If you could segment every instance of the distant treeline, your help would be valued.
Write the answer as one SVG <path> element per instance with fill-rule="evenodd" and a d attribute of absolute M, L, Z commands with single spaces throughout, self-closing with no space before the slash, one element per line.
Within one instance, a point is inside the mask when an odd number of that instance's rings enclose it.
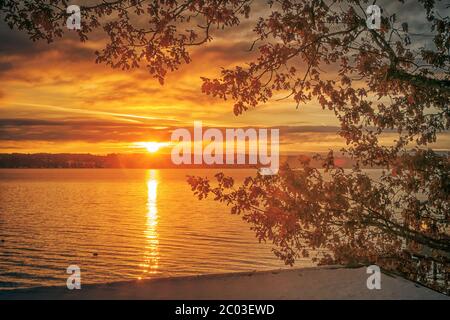
<path fill-rule="evenodd" d="M 174 165 L 171 160 L 170 154 L 112 154 L 104 155 L 82 154 L 50 154 L 46 153 L 28 154 L 12 153 L 14 154 L 0 154 L 0 168 L 146 168 L 167 168 L 190 167 L 198 167 L 198 165 Z M 209 167 L 229 167 L 250 168 L 255 166 L 249 165 L 214 165 Z"/>
<path fill-rule="evenodd" d="M 47 153 L 29 154 L 14 153 L 12 154 L 0 154 L 0 168 L 168 168 L 191 167 L 198 167 L 198 165 L 187 165 L 177 166 L 172 163 L 170 154 L 112 154 L 104 155 L 82 154 L 51 154 Z M 215 165 L 207 167 L 218 168 L 251 168 L 255 165 Z M 298 156 L 285 156 L 280 158 L 281 162 L 288 161 L 294 163 Z"/>
<path fill-rule="evenodd" d="M 159 155 L 155 156 L 148 154 L 112 154 L 104 155 L 82 154 L 50 154 L 46 153 L 28 154 L 12 153 L 14 154 L 0 154 L 0 168 L 134 168 L 171 167 L 170 155 Z"/>
<path fill-rule="evenodd" d="M 46 153 L 30 154 L 12 153 L 14 154 L 0 154 L 0 168 L 141 168 L 145 169 L 152 168 L 169 168 L 192 167 L 200 167 L 197 165 L 184 165 L 180 166 L 172 164 L 170 154 L 112 154 L 104 155 L 82 154 L 50 154 Z M 280 163 L 288 162 L 291 167 L 298 167 L 300 156 L 280 156 Z M 214 165 L 206 167 L 210 168 L 251 168 L 255 165 Z M 348 168 L 352 166 L 352 161 L 344 157 L 336 158 L 336 163 L 340 166 Z M 311 159 L 311 165 L 314 167 L 322 167 L 321 162 Z M 306 156 L 311 158 L 311 154 Z"/>

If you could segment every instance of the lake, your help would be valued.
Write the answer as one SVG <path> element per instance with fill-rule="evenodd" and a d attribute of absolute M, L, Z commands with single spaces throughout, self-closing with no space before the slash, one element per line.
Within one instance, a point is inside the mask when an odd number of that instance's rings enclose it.
<path fill-rule="evenodd" d="M 195 198 L 186 180 L 186 174 L 212 177 L 215 173 L 222 171 L 235 177 L 239 180 L 256 172 L 252 170 L 187 169 L 139 170 L 135 169 L 0 169 L 0 290 L 38 286 L 65 285 L 68 275 L 65 270 L 72 264 L 80 266 L 82 283 L 102 283 L 145 278 L 204 274 L 288 268 L 271 253 L 271 244 L 259 244 L 249 225 L 238 216 L 230 214 L 226 206 L 210 199 L 200 201 Z M 310 261 L 300 261 L 296 266 L 311 266 Z"/>

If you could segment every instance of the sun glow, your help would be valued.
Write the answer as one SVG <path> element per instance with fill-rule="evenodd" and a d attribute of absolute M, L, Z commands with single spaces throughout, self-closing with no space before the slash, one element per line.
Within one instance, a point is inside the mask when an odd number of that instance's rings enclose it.
<path fill-rule="evenodd" d="M 154 153 L 158 151 L 159 149 L 168 145 L 168 143 L 158 142 L 140 142 L 135 144 L 140 148 L 144 148 L 150 153 Z"/>

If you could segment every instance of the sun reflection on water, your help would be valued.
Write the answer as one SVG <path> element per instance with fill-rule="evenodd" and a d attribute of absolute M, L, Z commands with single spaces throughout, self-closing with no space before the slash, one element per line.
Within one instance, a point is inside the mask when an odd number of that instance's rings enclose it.
<path fill-rule="evenodd" d="M 158 172 L 155 170 L 149 170 L 147 173 L 148 176 L 147 181 L 147 191 L 148 195 L 147 200 L 147 216 L 145 233 L 146 243 L 147 241 L 146 248 L 144 255 L 144 262 L 140 265 L 143 269 L 144 277 L 148 274 L 153 274 L 157 272 L 159 261 L 159 235 L 157 230 L 158 222 L 157 196 L 158 184 Z M 143 277 L 139 277 L 140 280 Z"/>

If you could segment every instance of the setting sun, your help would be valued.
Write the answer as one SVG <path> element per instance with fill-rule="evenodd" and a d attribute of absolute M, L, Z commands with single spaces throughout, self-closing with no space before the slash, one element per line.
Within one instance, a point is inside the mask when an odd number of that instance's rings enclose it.
<path fill-rule="evenodd" d="M 141 142 L 137 143 L 138 148 L 139 147 L 144 148 L 150 153 L 154 153 L 157 152 L 160 148 L 168 145 L 168 143 L 156 142 Z"/>

